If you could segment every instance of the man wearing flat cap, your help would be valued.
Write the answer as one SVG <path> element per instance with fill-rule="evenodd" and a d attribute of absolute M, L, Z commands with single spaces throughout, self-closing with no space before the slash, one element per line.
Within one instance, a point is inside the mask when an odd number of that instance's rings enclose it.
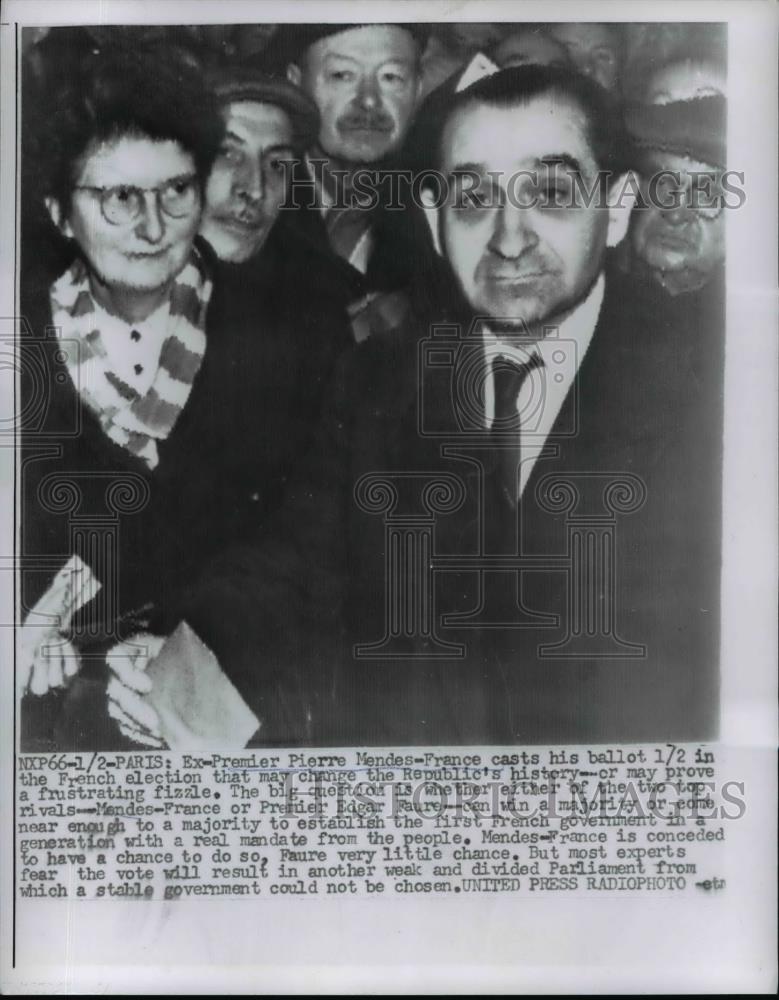
<path fill-rule="evenodd" d="M 212 87 L 220 106 L 225 128 L 225 133 L 205 190 L 205 202 L 200 232 L 211 244 L 220 259 L 234 263 L 244 263 L 260 251 L 277 219 L 286 196 L 290 161 L 302 154 L 319 132 L 319 117 L 316 107 L 301 90 L 284 80 L 267 77 L 252 69 L 241 67 L 222 71 L 212 77 Z"/>
<path fill-rule="evenodd" d="M 425 26 L 412 24 L 311 24 L 282 26 L 274 42 L 279 67 L 296 86 L 314 102 L 320 113 L 320 130 L 308 147 L 306 161 L 295 173 L 290 203 L 301 208 L 293 223 L 310 242 L 319 244 L 341 263 L 341 291 L 348 302 L 356 302 L 373 288 L 403 287 L 410 269 L 409 253 L 395 250 L 383 207 L 392 193 L 379 179 L 382 172 L 395 165 L 418 102 L 421 80 L 420 59 L 428 36 Z M 352 185 L 357 171 L 378 171 L 360 194 Z M 396 272 L 399 263 L 408 266 Z"/>

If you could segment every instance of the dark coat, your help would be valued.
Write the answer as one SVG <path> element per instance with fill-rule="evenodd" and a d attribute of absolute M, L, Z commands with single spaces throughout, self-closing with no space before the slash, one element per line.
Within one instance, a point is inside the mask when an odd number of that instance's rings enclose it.
<path fill-rule="evenodd" d="M 374 243 L 365 275 L 341 257 L 331 247 L 325 223 L 320 210 L 312 178 L 304 162 L 295 163 L 289 202 L 297 207 L 284 211 L 284 221 L 299 243 L 307 248 L 334 294 L 346 307 L 358 302 L 371 292 L 405 290 L 420 280 L 420 271 L 436 270 L 435 255 L 423 213 L 410 196 L 410 187 L 400 185 L 394 195 L 403 208 L 388 209 L 384 203 L 391 193 L 390 185 L 378 183 L 375 191 L 377 203 L 371 212 Z"/>
<path fill-rule="evenodd" d="M 20 467 L 24 615 L 45 590 L 55 572 L 76 551 L 103 582 L 103 591 L 76 623 L 77 643 L 97 651 L 135 631 L 152 609 L 163 605 L 220 549 L 243 538 L 280 505 L 287 481 L 310 440 L 335 359 L 350 342 L 347 319 L 338 300 L 319 278 L 308 251 L 278 226 L 257 258 L 239 267 L 219 264 L 206 244 L 203 249 L 214 272 L 214 291 L 207 313 L 207 350 L 186 404 L 169 437 L 159 445 L 159 465 L 153 470 L 106 438 L 93 415 L 83 407 L 63 365 L 57 361 L 58 341 L 45 331 L 51 322 L 47 282 L 26 285 L 23 310 L 28 326 L 22 338 L 22 400 L 25 416 Z"/>
<path fill-rule="evenodd" d="M 263 723 L 263 743 L 410 744 L 557 742 L 709 738 L 715 731 L 719 609 L 722 323 L 685 329 L 668 309 L 636 287 L 610 281 L 593 340 L 548 443 L 555 454 L 537 461 L 517 512 L 501 499 L 488 451 L 482 451 L 484 474 L 466 457 L 486 435 L 464 430 L 453 408 L 451 382 L 441 359 L 452 344 L 436 339 L 437 364 L 420 364 L 430 323 L 410 322 L 390 336 L 367 341 L 339 366 L 321 435 L 303 479 L 293 487 L 282 515 L 256 546 L 222 557 L 170 620 L 185 616 L 209 645 Z M 425 534 L 420 515 L 434 531 L 415 568 L 402 575 L 398 600 L 413 604 L 412 584 L 432 561 L 436 568 L 428 629 L 421 617 L 402 635 L 404 619 L 387 594 L 393 530 L 404 527 Z M 610 574 L 599 573 L 588 585 L 595 637 L 587 637 L 587 606 L 575 630 L 573 552 L 581 542 L 610 547 Z M 524 618 L 509 588 L 517 573 L 481 573 L 488 555 L 507 555 L 523 552 L 521 595 Z M 423 485 L 444 473 L 444 488 L 421 503 Z M 461 505 L 444 513 L 447 489 L 462 492 Z M 471 614 L 471 627 L 443 616 Z M 396 490 L 393 509 L 383 503 Z M 392 636 L 392 613 L 401 620 Z"/>

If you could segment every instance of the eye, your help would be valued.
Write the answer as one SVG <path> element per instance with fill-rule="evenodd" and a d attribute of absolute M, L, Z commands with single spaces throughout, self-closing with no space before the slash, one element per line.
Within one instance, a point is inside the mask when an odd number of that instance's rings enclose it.
<path fill-rule="evenodd" d="M 127 186 L 119 186 L 109 191 L 110 197 L 120 203 L 124 204 L 128 203 L 133 199 L 134 193 L 134 189 Z"/>
<path fill-rule="evenodd" d="M 268 168 L 273 172 L 279 174 L 283 174 L 285 171 L 287 161 L 280 157 L 273 157 L 268 162 Z"/>
<path fill-rule="evenodd" d="M 660 203 L 661 207 L 673 207 L 681 198 L 683 189 L 678 181 L 672 177 L 666 176 L 659 179 L 656 186 L 657 196 Z"/>
<path fill-rule="evenodd" d="M 561 173 L 554 173 L 547 176 L 541 176 L 535 185 L 531 185 L 529 193 L 533 196 L 531 204 L 542 209 L 558 209 L 575 207 L 573 182 L 567 174 Z"/>
<path fill-rule="evenodd" d="M 331 70 L 328 74 L 328 79 L 338 83 L 343 82 L 353 82 L 355 75 L 351 70 Z"/>
<path fill-rule="evenodd" d="M 567 199 L 570 193 L 567 187 L 555 181 L 551 181 L 541 185 L 540 196 L 540 205 L 543 207 L 552 207 L 559 208 L 566 207 L 568 203 Z"/>
<path fill-rule="evenodd" d="M 229 146 L 222 146 L 219 151 L 219 158 L 229 163 L 236 163 L 240 161 L 240 152 L 233 147 Z"/>
<path fill-rule="evenodd" d="M 489 196 L 483 191 L 477 188 L 462 191 L 457 194 L 454 205 L 455 211 L 476 213 L 491 207 L 489 200 Z"/>
<path fill-rule="evenodd" d="M 170 185 L 170 190 L 177 195 L 182 195 L 187 193 L 193 187 L 193 181 L 188 178 L 182 178 L 173 181 Z"/>
<path fill-rule="evenodd" d="M 383 80 L 388 83 L 395 84 L 404 84 L 406 80 L 405 76 L 399 72 L 391 71 L 386 71 L 380 75 Z"/>

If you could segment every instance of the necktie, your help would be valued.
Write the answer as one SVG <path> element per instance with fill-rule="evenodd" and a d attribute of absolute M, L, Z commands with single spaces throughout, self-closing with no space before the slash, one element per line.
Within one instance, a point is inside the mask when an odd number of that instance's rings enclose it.
<path fill-rule="evenodd" d="M 335 207 L 328 210 L 325 219 L 325 223 L 331 247 L 338 256 L 351 263 L 357 247 L 371 228 L 373 217 L 371 213 L 364 209 L 349 207 L 345 208 Z"/>
<path fill-rule="evenodd" d="M 543 362 L 538 354 L 534 354 L 524 363 L 517 363 L 502 356 L 496 357 L 492 363 L 492 369 L 495 404 L 492 435 L 497 454 L 497 466 L 501 489 L 512 508 L 516 507 L 519 498 L 518 473 L 520 454 L 520 435 L 522 416 L 518 409 L 518 399 L 523 386 L 532 371 L 543 366 Z M 535 412 L 536 406 L 524 407 L 528 413 Z M 536 405 L 538 400 L 531 400 Z"/>

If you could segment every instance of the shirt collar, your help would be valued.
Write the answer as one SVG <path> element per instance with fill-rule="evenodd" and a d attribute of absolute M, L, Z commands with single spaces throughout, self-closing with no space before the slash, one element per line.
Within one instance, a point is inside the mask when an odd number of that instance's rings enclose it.
<path fill-rule="evenodd" d="M 319 210 L 322 214 L 326 214 L 333 206 L 334 200 L 327 190 L 323 180 L 323 174 L 321 170 L 317 171 L 314 166 L 308 153 L 304 153 L 304 158 L 305 164 L 308 171 L 314 182 L 317 193 Z"/>

